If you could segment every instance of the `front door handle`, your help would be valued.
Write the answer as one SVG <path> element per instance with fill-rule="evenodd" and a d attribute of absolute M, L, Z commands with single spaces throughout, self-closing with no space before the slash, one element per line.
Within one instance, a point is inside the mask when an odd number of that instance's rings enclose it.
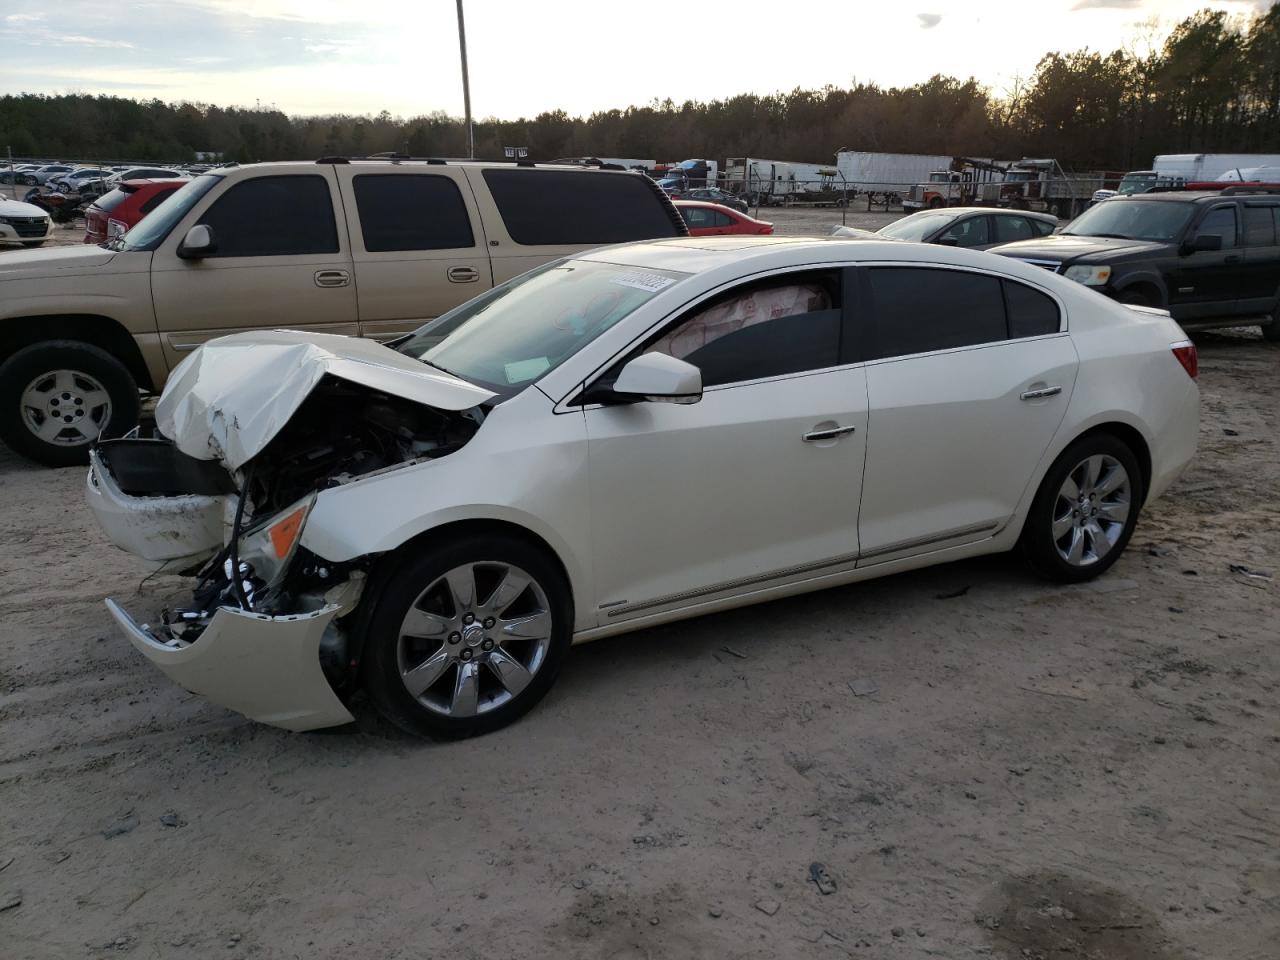
<path fill-rule="evenodd" d="M 1060 394 L 1062 390 L 1062 386 L 1047 386 L 1042 388 L 1028 390 L 1020 394 L 1020 399 L 1026 401 L 1043 399 Z"/>
<path fill-rule="evenodd" d="M 459 283 L 465 283 L 474 282 L 479 279 L 479 273 L 475 268 L 468 266 L 456 266 L 448 269 L 447 276 L 450 282 Z"/>
<path fill-rule="evenodd" d="M 314 277 L 315 284 L 320 287 L 344 287 L 348 285 L 350 281 L 350 277 L 348 272 L 343 270 L 321 270 L 315 272 Z"/>
<path fill-rule="evenodd" d="M 828 440 L 832 440 L 852 433 L 856 431 L 856 426 L 845 426 L 841 427 L 837 427 L 811 431 L 803 435 L 803 442 L 818 442 Z"/>

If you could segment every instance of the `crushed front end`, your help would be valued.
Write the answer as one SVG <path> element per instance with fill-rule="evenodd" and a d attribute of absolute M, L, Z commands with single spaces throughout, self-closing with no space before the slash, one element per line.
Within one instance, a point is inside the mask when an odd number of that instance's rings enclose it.
<path fill-rule="evenodd" d="M 482 409 L 441 410 L 366 386 L 326 375 L 258 453 L 235 471 L 215 460 L 195 460 L 158 432 L 100 443 L 93 453 L 86 496 L 105 532 L 118 547 L 196 579 L 190 602 L 162 612 L 158 624 L 140 624 L 112 599 L 107 607 L 132 644 L 176 683 L 258 721 L 299 731 L 351 722 L 346 703 L 358 682 L 358 653 L 353 642 L 357 611 L 376 555 L 334 564 L 300 546 L 311 509 L 327 491 L 379 473 L 452 454 L 470 440 L 483 420 Z"/>

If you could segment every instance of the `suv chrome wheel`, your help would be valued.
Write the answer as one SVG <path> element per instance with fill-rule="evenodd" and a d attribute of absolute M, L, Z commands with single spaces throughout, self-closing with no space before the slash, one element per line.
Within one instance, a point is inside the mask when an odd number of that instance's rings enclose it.
<path fill-rule="evenodd" d="M 457 718 L 475 717 L 504 706 L 525 689 L 545 662 L 552 636 L 553 618 L 545 591 L 531 575 L 511 563 L 482 561 L 458 565 L 433 581 L 412 603 L 400 626 L 396 659 L 404 689 L 422 705 L 437 714 Z"/>
<path fill-rule="evenodd" d="M 20 402 L 23 421 L 32 434 L 44 442 L 58 446 L 79 446 L 95 439 L 110 421 L 112 409 L 110 394 L 97 379 L 81 371 L 59 369 L 42 374 L 31 381 L 21 395 Z"/>
<path fill-rule="evenodd" d="M 1059 556 L 1072 567 L 1087 567 L 1097 563 L 1107 556 L 1120 540 L 1126 528 L 1132 504 L 1131 482 L 1127 470 L 1116 458 L 1103 454 L 1096 454 L 1085 459 L 1069 471 L 1059 490 L 1052 514 L 1052 538 Z"/>

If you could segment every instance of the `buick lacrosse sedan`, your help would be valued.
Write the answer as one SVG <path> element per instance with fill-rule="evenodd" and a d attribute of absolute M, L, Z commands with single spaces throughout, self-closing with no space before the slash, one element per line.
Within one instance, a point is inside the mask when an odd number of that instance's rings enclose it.
<path fill-rule="evenodd" d="M 158 405 L 156 433 L 100 442 L 93 454 L 86 495 L 108 537 L 122 548 L 195 577 L 191 603 L 148 626 L 108 600 L 111 613 L 138 650 L 180 685 L 260 721 L 298 730 L 345 723 L 358 688 L 393 722 L 418 734 L 453 738 L 487 732 L 517 719 L 547 692 L 573 642 L 970 556 L 1017 549 L 1046 578 L 1075 582 L 1102 574 L 1125 549 L 1143 506 L 1169 486 L 1195 453 L 1198 413 L 1195 349 L 1165 311 L 1121 305 L 1049 272 L 1006 258 L 933 245 L 774 238 L 686 238 L 616 246 L 547 264 L 490 291 L 392 344 L 288 330 L 212 340 L 175 370 Z"/>

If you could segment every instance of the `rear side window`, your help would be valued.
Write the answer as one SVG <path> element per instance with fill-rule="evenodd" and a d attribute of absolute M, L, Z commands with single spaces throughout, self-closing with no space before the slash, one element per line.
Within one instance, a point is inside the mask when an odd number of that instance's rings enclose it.
<path fill-rule="evenodd" d="M 872 267 L 868 272 L 877 315 L 877 352 L 880 357 L 892 357 L 1001 341 L 1007 337 L 1005 304 L 1000 279 L 986 275 L 930 268 Z"/>
<path fill-rule="evenodd" d="M 509 234 L 520 245 L 600 244 L 676 236 L 680 233 L 653 189 L 640 175 L 523 169 L 486 169 L 482 173 Z"/>
<path fill-rule="evenodd" d="M 365 251 L 373 252 L 432 250 L 474 247 L 474 238 L 470 218 L 460 191 L 452 178 L 436 175 L 382 175 L 357 175 L 353 182 Z"/>
<path fill-rule="evenodd" d="M 1026 285 L 1013 281 L 1003 280 L 1010 338 L 1039 336 L 1058 332 L 1061 326 L 1058 306 L 1050 297 Z"/>
<path fill-rule="evenodd" d="M 718 211 L 711 211 L 713 219 L 713 225 L 717 227 L 729 227 L 734 225 L 735 221 L 728 215 Z"/>
<path fill-rule="evenodd" d="M 259 177 L 237 183 L 215 201 L 199 222 L 212 228 L 217 248 L 216 257 L 274 256 L 336 253 L 339 249 L 336 226 L 328 181 L 317 175 Z"/>
<path fill-rule="evenodd" d="M 158 190 L 150 197 L 143 202 L 139 209 L 139 213 L 144 216 L 148 214 L 166 200 L 171 195 L 173 191 L 167 190 Z"/>
<path fill-rule="evenodd" d="M 996 241 L 1002 243 L 1030 239 L 1036 235 L 1029 218 L 1013 215 L 995 217 L 996 227 Z"/>
<path fill-rule="evenodd" d="M 1277 231 L 1276 222 L 1280 217 L 1280 207 L 1245 206 L 1243 216 L 1245 242 L 1246 246 L 1271 246 L 1277 243 Z"/>

